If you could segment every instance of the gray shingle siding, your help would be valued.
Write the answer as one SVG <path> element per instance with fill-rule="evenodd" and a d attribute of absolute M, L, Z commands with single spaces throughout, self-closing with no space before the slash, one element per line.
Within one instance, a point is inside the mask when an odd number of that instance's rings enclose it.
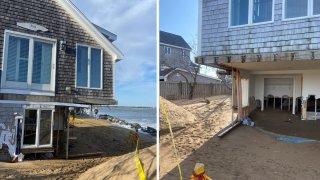
<path fill-rule="evenodd" d="M 184 48 L 185 53 L 185 57 L 182 56 L 182 53 L 183 49 L 170 46 L 167 46 L 160 44 L 160 65 L 165 65 L 172 68 L 180 68 L 184 69 L 188 67 L 189 67 L 190 59 L 190 50 L 185 50 Z M 169 54 L 165 54 L 165 47 L 170 47 L 171 49 L 171 53 Z"/>
<path fill-rule="evenodd" d="M 232 55 L 258 53 L 271 53 L 297 51 L 304 51 L 309 50 L 311 51 L 320 49 L 320 17 L 302 18 L 304 19 L 282 21 L 282 0 L 275 0 L 274 13 L 274 22 L 264 24 L 230 28 L 228 27 L 229 5 L 229 0 L 203 0 L 202 12 L 201 53 L 202 56 L 215 55 L 217 56 L 222 55 Z"/>
<path fill-rule="evenodd" d="M 80 99 L 92 99 L 91 103 L 95 103 L 98 98 L 100 103 L 106 102 L 103 104 L 116 103 L 113 99 L 113 76 L 112 57 L 104 49 L 103 54 L 103 90 L 98 90 L 80 89 L 75 87 L 75 79 L 76 43 L 91 45 L 100 47 L 100 45 L 89 35 L 87 31 L 83 28 L 61 7 L 53 0 L 0 0 L 0 8 L 0 69 L 2 65 L 2 62 L 4 30 L 8 30 L 20 32 L 60 40 L 64 39 L 65 40 L 70 51 L 66 52 L 57 50 L 56 77 L 56 94 L 54 98 L 50 97 L 41 97 L 40 99 L 47 101 L 74 102 L 82 103 Z M 18 22 L 27 22 L 41 25 L 47 28 L 51 32 L 43 33 L 38 33 L 20 28 L 15 24 Z M 66 91 L 66 87 L 71 87 L 72 93 L 68 94 Z M 30 95 L 31 99 L 35 99 L 37 98 Z M 4 99 L 4 94 L 0 96 Z"/>

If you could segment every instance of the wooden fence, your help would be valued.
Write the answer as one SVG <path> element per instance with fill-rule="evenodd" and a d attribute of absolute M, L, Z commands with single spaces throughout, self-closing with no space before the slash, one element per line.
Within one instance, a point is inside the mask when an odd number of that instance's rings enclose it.
<path fill-rule="evenodd" d="M 178 83 L 160 82 L 160 95 L 165 98 L 168 99 L 172 100 L 179 99 L 187 99 L 189 98 L 190 86 L 186 83 Z M 230 89 L 223 84 L 196 84 L 193 97 L 195 98 L 204 97 L 208 97 L 216 95 L 220 95 L 231 94 L 231 89 Z"/>

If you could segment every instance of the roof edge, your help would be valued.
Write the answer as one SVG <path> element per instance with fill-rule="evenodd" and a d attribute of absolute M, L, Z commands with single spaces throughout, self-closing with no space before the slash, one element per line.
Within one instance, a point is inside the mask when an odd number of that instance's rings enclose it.
<path fill-rule="evenodd" d="M 106 50 L 111 54 L 113 60 L 116 61 L 122 60 L 124 57 L 124 56 L 120 50 L 115 46 L 104 36 L 100 33 L 83 13 L 69 0 L 56 0 L 61 6 L 67 10 L 70 14 L 74 18 L 87 30 L 88 30 L 89 34 L 94 37 L 99 44 Z"/>

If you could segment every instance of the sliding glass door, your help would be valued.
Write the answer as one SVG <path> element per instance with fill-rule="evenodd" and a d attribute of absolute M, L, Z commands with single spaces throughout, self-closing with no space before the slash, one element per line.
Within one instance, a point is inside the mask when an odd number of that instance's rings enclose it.
<path fill-rule="evenodd" d="M 26 109 L 25 112 L 25 116 L 24 121 L 22 147 L 25 148 L 50 147 L 52 146 L 53 117 L 53 110 L 35 109 Z"/>

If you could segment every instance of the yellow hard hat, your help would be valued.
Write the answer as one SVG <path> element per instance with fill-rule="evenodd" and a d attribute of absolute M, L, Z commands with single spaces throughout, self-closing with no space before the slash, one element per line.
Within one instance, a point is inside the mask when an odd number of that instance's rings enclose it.
<path fill-rule="evenodd" d="M 196 163 L 195 167 L 194 168 L 194 174 L 197 175 L 203 174 L 205 171 L 205 167 L 203 163 Z"/>

